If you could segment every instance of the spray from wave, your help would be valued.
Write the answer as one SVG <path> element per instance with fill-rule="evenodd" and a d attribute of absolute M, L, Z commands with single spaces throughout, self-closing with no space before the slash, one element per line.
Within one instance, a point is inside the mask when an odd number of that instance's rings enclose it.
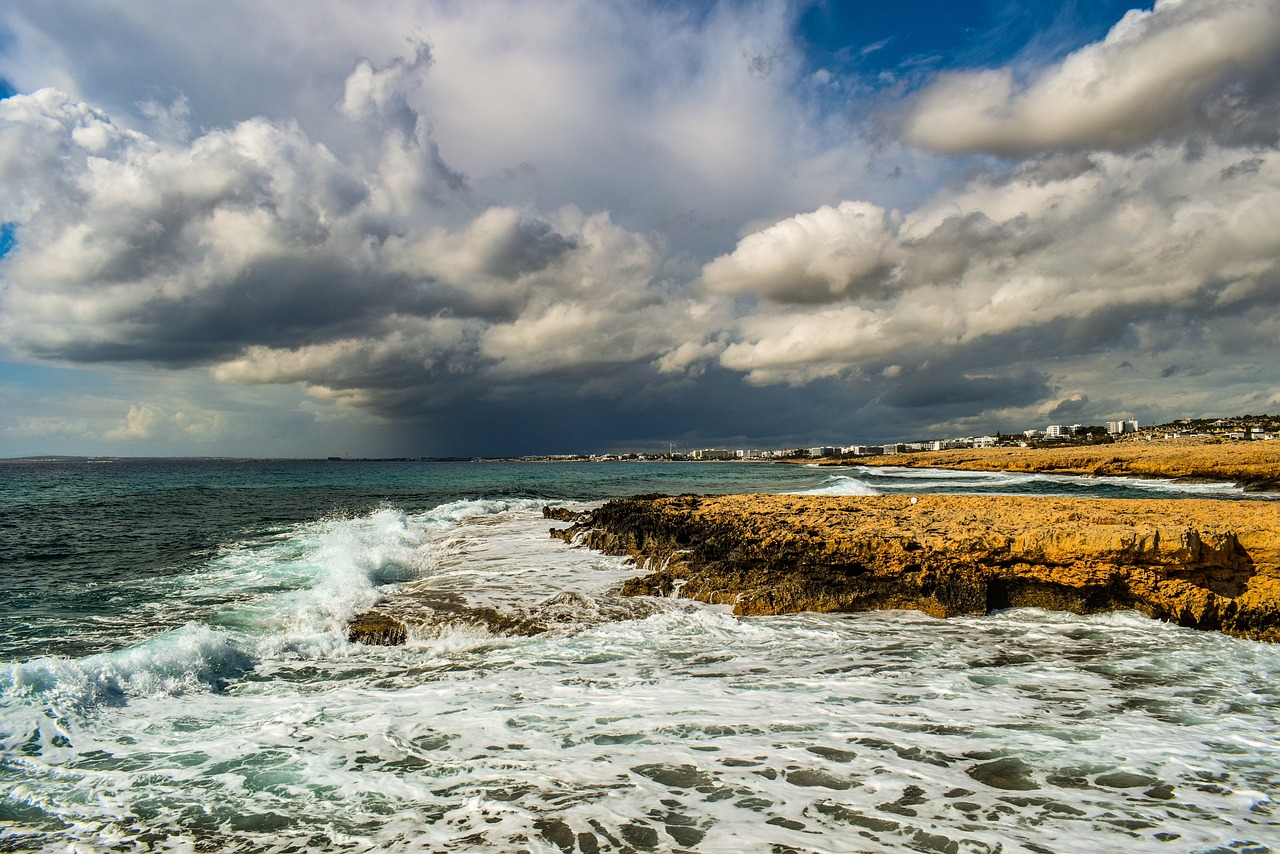
<path fill-rule="evenodd" d="M 467 520 L 541 507 L 542 502 L 526 500 L 460 500 L 412 515 L 387 507 L 364 516 L 326 518 L 226 546 L 192 576 L 181 577 L 189 601 L 198 602 L 186 624 L 123 649 L 76 658 L 41 657 L 0 669 L 0 705 L 12 712 L 14 704 L 58 718 L 82 718 L 101 708 L 120 707 L 142 698 L 222 691 L 231 681 L 249 674 L 264 659 L 288 658 L 310 660 L 344 654 L 347 619 L 360 610 L 371 607 L 398 584 L 431 574 L 448 542 L 448 532 Z M 0 726 L 6 741 L 15 733 L 13 721 Z"/>

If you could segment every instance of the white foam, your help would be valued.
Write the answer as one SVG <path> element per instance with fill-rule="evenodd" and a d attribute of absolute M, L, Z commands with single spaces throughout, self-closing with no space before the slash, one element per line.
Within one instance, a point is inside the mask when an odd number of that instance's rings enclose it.
<path fill-rule="evenodd" d="M 865 481 L 854 477 L 842 475 L 831 476 L 829 483 L 795 494 L 812 495 L 831 495 L 868 496 L 881 494 L 881 492 L 873 487 Z"/>
<path fill-rule="evenodd" d="M 0 671 L 0 692 L 10 704 L 34 704 L 35 708 L 48 710 L 57 718 L 80 719 L 102 707 L 123 706 L 131 700 L 156 696 L 178 696 L 215 690 L 252 669 L 252 656 L 231 641 L 225 633 L 194 625 L 157 636 L 131 648 L 77 659 L 45 657 L 11 665 Z"/>

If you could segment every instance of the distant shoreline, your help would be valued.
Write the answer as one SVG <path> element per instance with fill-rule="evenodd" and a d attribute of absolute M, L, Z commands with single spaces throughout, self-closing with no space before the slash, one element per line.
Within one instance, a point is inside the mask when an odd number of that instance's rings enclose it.
<path fill-rule="evenodd" d="M 1226 442 L 1214 439 L 1181 439 L 1155 442 L 1133 441 L 1095 445 L 1080 445 L 1055 448 L 979 448 L 816 460 L 807 461 L 823 466 L 856 465 L 872 467 L 891 466 L 960 470 L 1171 479 L 1186 482 L 1234 483 L 1248 492 L 1280 492 L 1280 441 Z"/>

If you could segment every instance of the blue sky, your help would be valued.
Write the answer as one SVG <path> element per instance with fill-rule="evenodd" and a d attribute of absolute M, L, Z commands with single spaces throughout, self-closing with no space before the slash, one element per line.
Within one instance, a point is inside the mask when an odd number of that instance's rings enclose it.
<path fill-rule="evenodd" d="M 842 72 L 874 75 L 884 71 L 899 75 L 914 69 L 932 69 L 990 67 L 1025 61 L 1039 63 L 1054 60 L 1081 46 L 1102 38 L 1123 14 L 1133 8 L 1150 8 L 1150 4 L 1101 0 L 1061 3 L 1027 3 L 1010 0 L 958 3 L 935 0 L 905 0 L 899 3 L 865 3 L 817 2 L 804 7 L 797 18 L 798 34 L 813 65 Z"/>
<path fill-rule="evenodd" d="M 0 454 L 368 455 L 495 454 L 725 445 L 768 447 L 986 433 L 1035 425 L 1277 410 L 1280 277 L 1280 9 L 1267 0 L 1166 0 L 1160 3 L 750 3 L 442 2 L 165 4 L 14 0 L 0 14 Z"/>

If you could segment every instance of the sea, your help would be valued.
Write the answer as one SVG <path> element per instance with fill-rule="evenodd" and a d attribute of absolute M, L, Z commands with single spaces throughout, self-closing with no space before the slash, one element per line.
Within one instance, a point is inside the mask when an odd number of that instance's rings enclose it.
<path fill-rule="evenodd" d="M 618 588 L 638 567 L 549 537 L 543 505 L 587 507 L 612 497 L 642 493 L 999 494 L 1198 498 L 1261 501 L 1228 485 L 906 469 L 828 468 L 763 463 L 407 462 L 116 459 L 0 462 L 0 851 L 163 852 L 922 852 L 927 853 L 1280 852 L 1280 647 L 1186 629 L 1125 612 L 1088 616 L 1023 609 L 942 621 L 914 612 L 737 617 L 726 608 L 676 599 L 620 600 Z M 401 647 L 349 643 L 349 617 L 397 597 L 448 604 L 438 625 L 424 620 Z M 470 606 L 514 614 L 555 613 L 547 631 L 529 636 L 455 619 Z"/>

